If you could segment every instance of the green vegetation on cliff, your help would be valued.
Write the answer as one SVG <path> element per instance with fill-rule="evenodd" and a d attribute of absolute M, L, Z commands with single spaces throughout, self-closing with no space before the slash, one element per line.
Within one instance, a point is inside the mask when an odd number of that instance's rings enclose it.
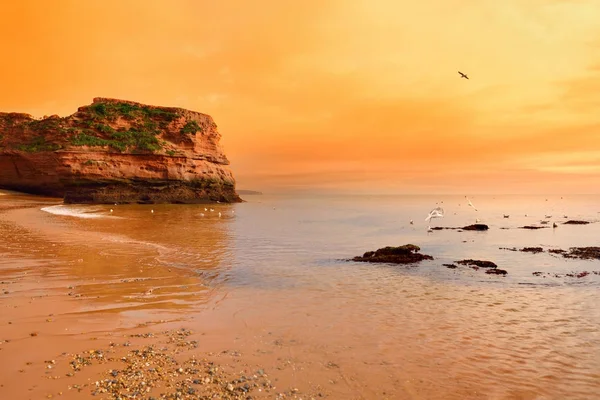
<path fill-rule="evenodd" d="M 0 136 L 0 147 L 29 152 L 53 151 L 71 146 L 105 147 L 110 152 L 154 153 L 163 151 L 172 157 L 179 153 L 171 149 L 163 147 L 168 143 L 163 138 L 176 144 L 180 142 L 189 142 L 191 135 L 204 131 L 204 125 L 195 120 L 187 120 L 183 126 L 176 120 L 184 115 L 179 108 L 161 108 L 128 102 L 117 102 L 98 98 L 93 104 L 81 108 L 71 116 L 63 118 L 56 116 L 34 119 L 27 114 L 7 113 L 0 115 L 0 134 L 8 134 L 8 139 L 3 141 Z"/>
<path fill-rule="evenodd" d="M 61 148 L 61 146 L 55 143 L 50 143 L 46 142 L 46 140 L 43 136 L 39 136 L 34 138 L 31 142 L 25 144 L 21 144 L 17 146 L 19 150 L 32 153 L 46 151 L 55 151 Z"/>
<path fill-rule="evenodd" d="M 160 118 L 170 122 L 179 116 L 176 112 L 175 112 L 139 105 L 127 103 L 104 103 L 100 102 L 91 105 L 89 108 L 93 113 L 100 117 L 106 118 L 110 120 L 116 119 L 116 117 L 121 116 L 127 119 L 134 119 L 137 117 Z"/>
<path fill-rule="evenodd" d="M 180 131 L 183 134 L 194 134 L 199 131 L 203 133 L 203 130 L 201 126 L 199 126 L 197 122 L 192 120 L 193 121 L 188 121 Z"/>
<path fill-rule="evenodd" d="M 71 138 L 71 144 L 78 146 L 107 146 L 124 153 L 129 147 L 135 151 L 147 151 L 154 152 L 162 149 L 160 142 L 154 133 L 131 130 L 125 131 L 113 131 L 110 134 L 108 139 L 101 138 L 87 133 L 79 133 Z"/>

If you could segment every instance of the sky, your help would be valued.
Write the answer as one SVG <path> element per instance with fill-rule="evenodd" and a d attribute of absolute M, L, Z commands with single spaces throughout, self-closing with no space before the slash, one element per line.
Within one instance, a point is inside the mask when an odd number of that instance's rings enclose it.
<path fill-rule="evenodd" d="M 270 0 L 116 0 L 90 1 L 68 0 L 23 0 L 4 4 L 0 13 L 0 47 L 4 55 L 0 68 L 0 110 L 25 112 L 38 116 L 57 114 L 66 117 L 96 97 L 112 97 L 156 105 L 182 107 L 212 115 L 217 124 L 239 188 L 274 192 L 319 191 L 323 192 L 416 194 L 421 193 L 600 193 L 600 1 L 594 0 L 314 0 L 292 1 Z M 468 74 L 469 80 L 459 78 L 458 70 Z"/>

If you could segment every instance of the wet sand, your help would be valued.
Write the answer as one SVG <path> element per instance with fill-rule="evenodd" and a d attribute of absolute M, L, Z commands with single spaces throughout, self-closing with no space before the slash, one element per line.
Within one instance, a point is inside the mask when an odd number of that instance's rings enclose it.
<path fill-rule="evenodd" d="M 150 391 L 143 393 L 144 398 L 202 398 L 197 396 L 209 394 L 228 399 L 247 398 L 300 398 L 312 393 L 312 397 L 327 395 L 327 390 L 316 385 L 298 385 L 293 377 L 296 365 L 277 350 L 282 348 L 275 343 L 260 349 L 244 348 L 241 352 L 234 335 L 210 327 L 202 329 L 204 323 L 166 315 L 170 319 L 150 320 L 131 326 L 131 322 L 121 322 L 117 307 L 108 312 L 97 310 L 83 311 L 96 293 L 114 292 L 113 283 L 95 281 L 81 290 L 77 285 L 81 283 L 60 275 L 46 276 L 44 265 L 22 265 L 16 268 L 1 268 L 0 273 L 0 286 L 2 293 L 0 352 L 3 364 L 0 380 L 0 399 L 81 398 L 95 394 L 101 398 L 119 398 L 113 393 L 120 393 L 125 399 L 135 391 L 127 389 L 138 384 L 141 378 L 119 376 L 119 382 L 125 386 L 115 392 L 100 393 L 101 385 L 95 384 L 113 378 L 111 371 L 122 371 L 128 366 L 135 370 L 146 371 L 173 357 L 178 360 L 169 367 L 165 367 L 159 376 L 145 379 Z M 148 293 L 148 279 L 132 275 L 130 283 L 122 286 L 128 293 Z M 134 364 L 131 352 L 152 348 L 155 354 L 147 360 L 138 359 Z M 167 280 L 190 283 L 190 278 L 171 273 L 159 277 L 163 282 Z M 190 360 L 198 360 L 196 375 L 189 373 Z M 180 397 L 174 397 L 183 386 L 185 394 Z M 185 327 L 200 327 L 199 332 Z M 217 369 L 216 373 L 208 372 L 210 368 Z"/>

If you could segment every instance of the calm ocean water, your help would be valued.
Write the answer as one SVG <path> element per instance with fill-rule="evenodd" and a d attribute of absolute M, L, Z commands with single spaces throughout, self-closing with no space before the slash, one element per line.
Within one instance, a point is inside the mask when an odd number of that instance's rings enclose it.
<path fill-rule="evenodd" d="M 359 398 L 379 398 L 376 386 L 386 386 L 394 398 L 600 398 L 600 309 L 597 301 L 600 285 L 600 260 L 575 260 L 548 253 L 532 254 L 501 249 L 538 246 L 550 249 L 600 245 L 600 196 L 469 196 L 478 211 L 468 206 L 464 196 L 247 196 L 243 204 L 206 206 L 202 205 L 161 205 L 67 206 L 52 202 L 26 207 L 40 200 L 25 196 L 3 195 L 0 200 L 4 207 L 21 206 L 0 213 L 0 268 L 11 268 L 18 262 L 44 266 L 46 276 L 68 276 L 79 281 L 82 295 L 91 299 L 80 307 L 84 310 L 118 312 L 124 324 L 158 315 L 206 317 L 204 323 L 232 331 L 249 346 L 268 334 L 286 337 L 294 356 L 343 366 Z M 343 261 L 379 247 L 409 243 L 421 246 L 421 252 L 435 257 L 416 266 L 372 265 Z M 438 230 L 428 233 L 425 217 L 436 206 L 444 207 L 446 216 L 432 221 L 432 226 L 459 227 L 475 223 L 476 219 L 490 226 L 489 232 Z M 497 276 L 465 267 L 449 269 L 441 265 L 469 258 L 493 261 L 509 275 Z M 187 282 L 150 279 L 142 286 L 127 286 L 130 277 L 154 278 L 167 268 L 188 276 Z M 537 230 L 518 229 L 525 225 L 540 225 L 541 220 L 550 221 L 546 228 Z M 567 219 L 587 220 L 589 225 L 562 225 Z M 579 278 L 566 275 L 590 271 L 589 275 Z"/>

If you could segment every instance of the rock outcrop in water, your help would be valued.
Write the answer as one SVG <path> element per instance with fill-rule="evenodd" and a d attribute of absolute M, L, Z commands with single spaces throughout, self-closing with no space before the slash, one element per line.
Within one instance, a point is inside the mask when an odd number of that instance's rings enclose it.
<path fill-rule="evenodd" d="M 0 113 L 0 188 L 64 198 L 66 203 L 176 203 L 237 202 L 241 201 L 235 190 L 235 180 L 228 166 L 229 162 L 219 143 L 221 137 L 212 118 L 208 115 L 179 108 L 150 106 L 134 102 L 96 97 L 91 105 L 80 107 L 76 113 L 64 118 L 54 115 L 40 120 L 23 113 Z"/>
<path fill-rule="evenodd" d="M 559 255 L 561 255 L 565 258 L 575 259 L 590 260 L 600 260 L 600 247 L 596 246 L 592 246 L 590 247 L 571 247 L 568 251 L 566 250 L 554 248 L 548 249 L 548 253 Z M 520 250 L 514 247 L 510 248 L 500 247 L 500 249 L 512 251 L 516 251 L 532 253 L 536 254 L 539 253 L 543 253 L 544 249 L 541 247 L 525 247 Z"/>
<path fill-rule="evenodd" d="M 352 261 L 379 263 L 410 264 L 419 262 L 423 260 L 433 260 L 432 256 L 419 253 L 421 247 L 411 244 L 407 244 L 396 247 L 386 247 L 373 251 L 366 252 L 363 256 L 358 256 L 353 258 Z"/>
<path fill-rule="evenodd" d="M 481 224 L 477 223 L 478 224 L 474 224 L 462 227 L 434 227 L 430 229 L 435 230 L 445 230 L 445 229 L 449 230 L 470 231 L 485 231 L 489 229 L 489 226 L 485 224 Z"/>
<path fill-rule="evenodd" d="M 465 260 L 456 261 L 457 264 L 465 265 L 475 270 L 477 270 L 481 268 L 486 269 L 486 274 L 507 275 L 507 270 L 499 269 L 495 263 L 490 261 L 484 260 L 465 259 Z"/>

